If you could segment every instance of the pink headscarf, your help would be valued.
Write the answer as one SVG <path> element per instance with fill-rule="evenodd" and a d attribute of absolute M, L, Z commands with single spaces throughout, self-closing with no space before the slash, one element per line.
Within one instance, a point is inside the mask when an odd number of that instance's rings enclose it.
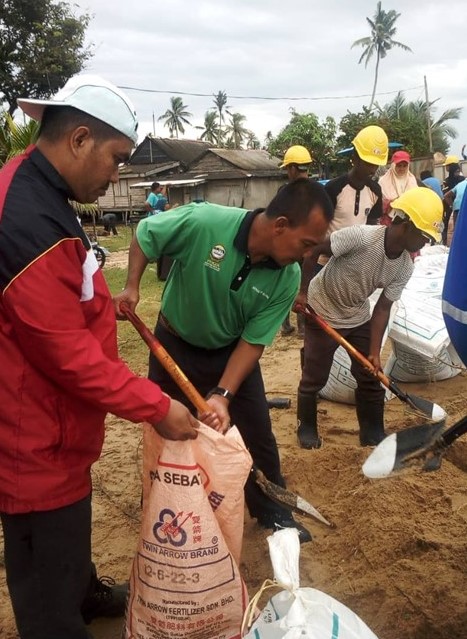
<path fill-rule="evenodd" d="M 410 154 L 405 151 L 396 151 L 391 158 L 391 165 L 388 171 L 379 179 L 379 183 L 382 189 L 383 199 L 383 208 L 386 210 L 391 202 L 408 190 L 417 186 L 417 181 L 415 177 L 410 171 L 409 165 L 410 161 Z M 408 165 L 404 175 L 400 176 L 396 171 L 396 165 L 402 162 L 407 162 Z"/>

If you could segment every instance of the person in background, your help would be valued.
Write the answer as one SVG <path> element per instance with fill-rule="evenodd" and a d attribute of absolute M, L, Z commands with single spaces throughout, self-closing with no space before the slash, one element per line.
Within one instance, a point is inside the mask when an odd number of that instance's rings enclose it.
<path fill-rule="evenodd" d="M 107 213 L 102 216 L 104 231 L 109 235 L 111 231 L 113 235 L 118 235 L 117 226 L 116 227 L 117 218 L 114 213 Z"/>
<path fill-rule="evenodd" d="M 444 164 L 447 173 L 444 181 L 442 187 L 444 195 L 453 190 L 457 184 L 461 182 L 465 179 L 460 166 L 458 157 L 454 155 L 448 155 L 445 160 Z M 450 220 L 453 210 L 452 206 L 450 203 L 454 199 L 450 197 L 444 199 L 445 205 L 445 211 L 443 221 L 443 225 L 442 240 L 443 244 L 447 245 L 448 237 L 448 231 Z"/>
<path fill-rule="evenodd" d="M 336 230 L 350 226 L 364 224 L 377 224 L 382 215 L 382 199 L 381 188 L 373 178 L 379 166 L 386 166 L 388 154 L 388 137 L 381 127 L 372 125 L 361 129 L 352 141 L 353 151 L 351 159 L 352 167 L 349 172 L 333 179 L 326 183 L 324 187 L 331 200 L 334 210 L 334 217 L 330 225 L 328 233 L 330 234 Z M 312 277 L 328 262 L 328 256 L 322 255 L 317 261 L 305 258 L 302 265 L 301 293 L 305 293 Z"/>
<path fill-rule="evenodd" d="M 119 304 L 125 300 L 133 309 L 138 302 L 141 277 L 148 263 L 156 260 L 162 252 L 175 260 L 164 289 L 155 335 L 194 385 L 204 395 L 226 429 L 231 422 L 237 426 L 256 465 L 270 481 L 285 487 L 281 472 L 279 455 L 271 423 L 260 365 L 260 359 L 266 346 L 271 344 L 298 291 L 300 268 L 298 263 L 306 252 L 324 239 L 332 216 L 332 206 L 322 186 L 302 177 L 282 187 L 266 208 L 253 211 L 207 203 L 184 205 L 160 215 L 148 217 L 140 222 L 130 247 L 127 282 L 124 291 L 115 297 L 116 312 L 120 316 Z M 298 528 L 300 543 L 311 540 L 309 531 L 293 519 L 291 511 L 267 498 L 250 476 L 245 487 L 246 503 L 251 516 L 263 527 L 275 530 L 286 527 Z M 195 409 L 155 357 L 150 356 L 149 377 L 173 396 Z"/>
<path fill-rule="evenodd" d="M 137 140 L 137 118 L 131 102 L 117 87 L 97 76 L 74 76 L 52 99 L 18 99 L 19 106 L 30 117 L 41 122 L 37 144 L 8 162 L 0 172 L 0 356 L 0 517 L 3 530 L 6 577 L 20 639 L 91 639 L 85 624 L 100 616 L 123 616 L 128 588 L 99 578 L 91 561 L 91 467 L 101 454 L 107 412 L 134 422 L 149 421 L 161 436 L 178 441 L 197 437 L 197 423 L 184 405 L 166 396 L 156 384 L 133 374 L 118 356 L 115 314 L 111 296 L 88 239 L 69 200 L 90 204 L 107 191 L 109 184 L 118 182 L 118 164 L 127 161 Z M 216 417 L 210 414 L 205 417 L 216 427 Z"/>
<path fill-rule="evenodd" d="M 374 368 L 374 373 L 381 369 L 380 354 L 383 336 L 388 324 L 392 304 L 399 298 L 413 271 L 410 253 L 419 250 L 428 242 L 439 241 L 443 209 L 442 202 L 434 192 L 424 187 L 415 187 L 394 200 L 390 226 L 351 226 L 335 231 L 326 242 L 312 249 L 310 260 L 316 260 L 320 253 L 330 257 L 327 264 L 310 282 L 308 288 L 297 297 L 296 305 L 303 307 L 306 303 L 356 348 L 369 359 Z M 317 420 L 317 400 L 319 391 L 326 385 L 331 368 L 334 354 L 339 344 L 311 319 L 306 319 L 305 332 L 304 361 L 297 399 L 297 435 L 300 446 L 306 449 L 319 448 L 321 444 Z M 375 446 L 384 439 L 384 400 L 385 392 L 376 376 L 368 371 L 351 357 L 351 371 L 357 382 L 355 396 L 361 446 Z M 378 287 L 383 290 L 371 314 L 369 298 Z"/>
<path fill-rule="evenodd" d="M 154 215 L 166 210 L 169 208 L 168 200 L 165 186 L 161 186 L 158 182 L 154 182 L 151 186 L 151 190 L 145 203 L 145 211 L 147 211 L 148 215 Z"/>
<path fill-rule="evenodd" d="M 439 179 L 433 176 L 431 170 L 425 170 L 421 172 L 420 177 L 421 181 L 428 187 L 432 189 L 442 200 L 443 198 L 443 194 L 441 182 Z"/>
<path fill-rule="evenodd" d="M 302 145 L 292 145 L 286 152 L 282 163 L 279 167 L 286 170 L 289 183 L 297 179 L 309 177 L 309 171 L 312 161 L 311 153 Z M 290 321 L 290 313 L 288 313 L 286 318 L 282 324 L 281 331 L 282 336 L 289 336 L 296 330 Z M 302 340 L 304 336 L 304 320 L 302 316 L 297 316 L 297 329 L 298 335 Z"/>
<path fill-rule="evenodd" d="M 382 191 L 383 201 L 383 216 L 380 222 L 389 226 L 391 220 L 388 214 L 391 210 L 391 202 L 410 189 L 418 186 L 417 180 L 410 170 L 410 164 L 411 158 L 409 152 L 402 150 L 398 150 L 392 155 L 390 167 L 386 173 L 378 180 Z"/>
<path fill-rule="evenodd" d="M 459 182 L 449 191 L 444 195 L 444 199 L 448 206 L 452 209 L 453 215 L 453 229 L 454 231 L 458 215 L 462 202 L 467 185 L 467 180 L 463 178 L 463 180 Z"/>

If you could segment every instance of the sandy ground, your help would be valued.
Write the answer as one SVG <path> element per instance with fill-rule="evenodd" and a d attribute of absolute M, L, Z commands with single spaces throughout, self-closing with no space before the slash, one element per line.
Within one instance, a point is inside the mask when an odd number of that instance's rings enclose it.
<path fill-rule="evenodd" d="M 295 432 L 295 393 L 299 377 L 299 339 L 279 337 L 263 358 L 263 368 L 268 395 L 292 398 L 292 408 L 271 412 L 288 486 L 303 496 L 337 525 L 333 531 L 313 520 L 303 520 L 313 533 L 314 542 L 302 546 L 300 560 L 301 582 L 330 594 L 354 610 L 381 639 L 466 639 L 467 633 L 467 439 L 457 441 L 448 451 L 440 470 L 429 474 L 413 469 L 391 479 L 371 481 L 362 476 L 361 466 L 370 451 L 359 447 L 357 425 L 353 407 L 320 401 L 319 416 L 324 445 L 321 450 L 307 451 L 298 448 Z M 127 580 L 138 536 L 140 513 L 141 432 L 138 426 L 110 417 L 107 421 L 107 435 L 102 457 L 93 470 L 94 487 L 93 538 L 94 557 L 101 575 L 110 575 L 118 580 Z M 246 515 L 241 569 L 251 597 L 266 578 L 272 577 L 266 540 L 267 533 Z M 410 392 L 429 398 L 446 408 L 450 423 L 467 413 L 466 376 L 462 374 L 448 381 L 410 386 Z M 4 569 L 0 564 L 0 638 L 13 639 L 16 633 L 6 587 Z M 423 421 L 407 411 L 396 398 L 387 404 L 386 423 L 389 433 Z M 122 620 L 101 620 L 90 627 L 96 639 L 118 639 Z"/>

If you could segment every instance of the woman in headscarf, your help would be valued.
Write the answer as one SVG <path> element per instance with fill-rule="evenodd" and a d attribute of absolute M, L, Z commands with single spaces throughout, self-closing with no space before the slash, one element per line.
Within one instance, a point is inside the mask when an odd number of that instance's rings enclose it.
<path fill-rule="evenodd" d="M 391 209 L 390 204 L 408 190 L 418 186 L 417 179 L 411 172 L 409 166 L 411 157 L 409 153 L 405 151 L 399 150 L 392 155 L 390 169 L 378 180 L 382 190 L 383 200 L 383 215 L 380 221 L 383 224 L 387 225 L 391 224 L 392 219 L 388 213 Z"/>

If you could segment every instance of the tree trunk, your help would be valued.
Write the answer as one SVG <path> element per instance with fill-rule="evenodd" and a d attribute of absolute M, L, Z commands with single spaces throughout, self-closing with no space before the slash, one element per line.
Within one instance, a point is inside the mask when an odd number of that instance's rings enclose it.
<path fill-rule="evenodd" d="M 369 111 L 370 110 L 372 109 L 375 97 L 378 78 L 379 67 L 380 57 L 379 51 L 378 49 L 376 59 L 375 76 L 373 90 L 369 107 Z"/>

